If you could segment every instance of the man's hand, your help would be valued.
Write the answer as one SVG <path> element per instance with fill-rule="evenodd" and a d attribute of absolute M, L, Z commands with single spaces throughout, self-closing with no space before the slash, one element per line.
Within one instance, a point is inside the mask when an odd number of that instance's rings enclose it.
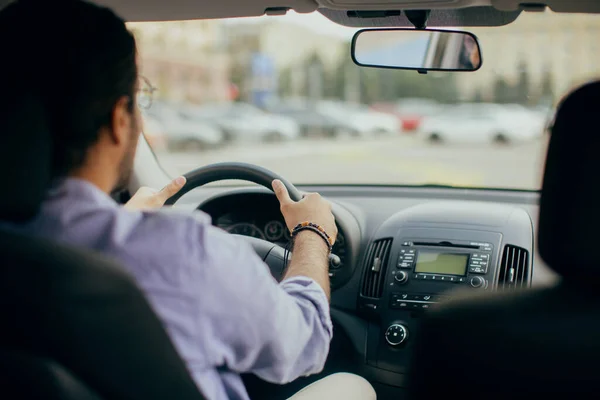
<path fill-rule="evenodd" d="M 275 179 L 272 184 L 275 193 L 280 203 L 280 207 L 287 226 L 290 231 L 298 224 L 304 222 L 311 222 L 322 227 L 334 242 L 337 236 L 337 227 L 335 223 L 335 219 L 331 211 L 331 204 L 317 193 L 310 193 L 305 195 L 301 201 L 296 202 L 291 199 L 287 190 L 281 181 Z"/>
<path fill-rule="evenodd" d="M 186 183 L 186 179 L 181 175 L 172 181 L 160 191 L 147 187 L 141 187 L 129 201 L 123 207 L 133 210 L 154 210 L 162 207 L 167 200 L 181 190 Z"/>
<path fill-rule="evenodd" d="M 304 231 L 298 234 L 294 241 L 293 255 L 289 267 L 285 274 L 284 279 L 296 276 L 303 276 L 311 278 L 323 289 L 326 297 L 330 299 L 330 288 L 328 272 L 329 263 L 328 259 L 329 250 L 321 237 L 313 232 Z M 335 242 L 337 235 L 337 228 L 334 217 L 331 211 L 331 204 L 316 193 L 311 193 L 304 196 L 302 200 L 296 202 L 291 199 L 287 190 L 281 181 L 275 180 L 272 184 L 275 193 L 280 203 L 283 216 L 290 231 L 299 223 L 307 221 L 321 226 Z"/>

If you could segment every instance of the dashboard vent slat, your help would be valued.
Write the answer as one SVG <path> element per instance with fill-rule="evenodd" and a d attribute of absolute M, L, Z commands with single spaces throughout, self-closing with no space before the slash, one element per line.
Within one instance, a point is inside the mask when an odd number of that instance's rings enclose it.
<path fill-rule="evenodd" d="M 500 265 L 498 280 L 498 290 L 505 291 L 517 290 L 528 286 L 529 280 L 529 252 L 523 248 L 511 245 L 505 245 Z"/>
<path fill-rule="evenodd" d="M 365 260 L 363 282 L 361 292 L 362 296 L 373 298 L 380 298 L 382 294 L 392 242 L 392 239 L 383 239 L 372 242 L 367 251 L 367 256 Z"/>

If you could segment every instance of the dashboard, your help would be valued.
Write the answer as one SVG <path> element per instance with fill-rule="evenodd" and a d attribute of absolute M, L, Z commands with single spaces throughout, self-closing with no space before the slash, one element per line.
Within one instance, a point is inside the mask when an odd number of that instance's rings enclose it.
<path fill-rule="evenodd" d="M 428 309 L 464 293 L 509 290 L 531 286 L 549 286 L 559 279 L 538 257 L 534 243 L 537 221 L 539 193 L 530 192 L 437 188 L 322 186 L 299 188 L 308 191 L 316 191 L 331 200 L 340 234 L 333 251 L 344 261 L 332 277 L 331 314 L 337 330 L 333 340 L 345 340 L 341 353 L 353 349 L 359 361 L 356 372 L 384 385 L 403 388 L 419 319 Z M 202 210 L 212 216 L 213 224 L 233 233 L 261 238 L 284 246 L 289 237 L 276 197 L 265 188 L 247 187 L 204 187 L 191 192 L 182 198 L 177 207 Z"/>

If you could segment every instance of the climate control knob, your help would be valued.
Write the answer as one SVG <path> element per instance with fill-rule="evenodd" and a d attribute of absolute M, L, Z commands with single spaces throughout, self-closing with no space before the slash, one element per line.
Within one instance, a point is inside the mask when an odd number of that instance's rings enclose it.
<path fill-rule="evenodd" d="M 394 274 L 394 279 L 397 283 L 402 284 L 406 283 L 408 280 L 408 276 L 407 272 L 403 271 L 397 271 L 395 275 Z"/>
<path fill-rule="evenodd" d="M 470 285 L 474 288 L 480 288 L 484 287 L 486 283 L 485 279 L 479 276 L 475 276 L 470 279 Z"/>
<path fill-rule="evenodd" d="M 385 333 L 385 339 L 388 344 L 392 346 L 398 346 L 407 340 L 408 335 L 408 331 L 406 327 L 400 324 L 391 324 L 387 329 Z"/>

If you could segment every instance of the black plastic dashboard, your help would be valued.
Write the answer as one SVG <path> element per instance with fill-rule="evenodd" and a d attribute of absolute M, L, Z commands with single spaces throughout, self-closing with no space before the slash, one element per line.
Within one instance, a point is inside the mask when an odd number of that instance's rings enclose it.
<path fill-rule="evenodd" d="M 428 308 L 460 291 L 510 290 L 515 285 L 537 286 L 553 284 L 558 278 L 536 255 L 535 244 L 539 194 L 535 192 L 504 191 L 426 187 L 421 188 L 407 187 L 322 186 L 298 188 L 308 191 L 317 191 L 331 200 L 342 238 L 335 249 L 345 260 L 332 279 L 332 317 L 339 330 L 343 330 L 361 362 L 359 373 L 385 384 L 402 388 L 408 366 L 412 340 L 418 320 Z M 235 233 L 253 235 L 281 244 L 287 240 L 279 225 L 283 223 L 276 197 L 266 189 L 254 187 L 225 187 L 213 186 L 196 189 L 182 198 L 176 207 L 202 210 L 213 216 L 213 223 Z M 463 265 L 455 265 L 453 270 L 433 270 L 422 263 L 428 257 L 465 261 Z"/>

